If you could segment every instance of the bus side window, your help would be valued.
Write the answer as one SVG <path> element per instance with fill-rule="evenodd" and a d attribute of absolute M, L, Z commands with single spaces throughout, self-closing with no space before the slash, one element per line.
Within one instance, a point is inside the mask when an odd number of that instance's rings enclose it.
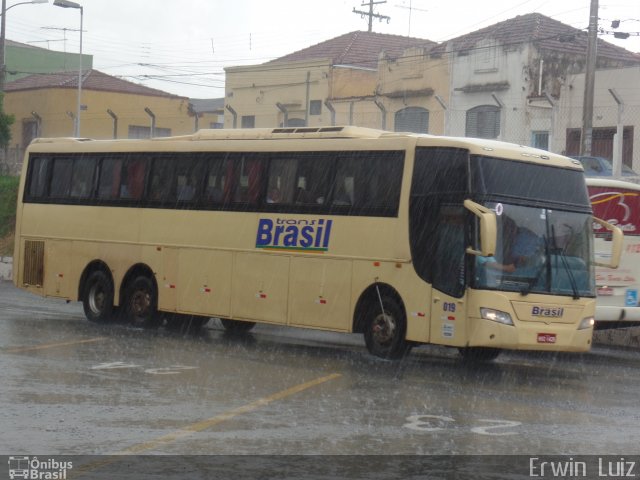
<path fill-rule="evenodd" d="M 218 204 L 222 204 L 224 200 L 224 196 L 225 188 L 228 184 L 227 178 L 227 174 L 229 170 L 224 159 L 220 158 L 212 158 L 207 160 L 206 167 L 207 169 L 204 196 L 204 203 L 207 205 Z"/>
<path fill-rule="evenodd" d="M 295 180 L 297 160 L 293 158 L 275 158 L 270 161 L 269 167 L 266 198 L 266 203 L 272 204 L 275 203 L 292 204 L 294 199 L 295 188 Z"/>
<path fill-rule="evenodd" d="M 54 158 L 50 192 L 50 196 L 54 198 L 65 198 L 69 196 L 71 187 L 71 181 L 73 164 L 73 160 L 70 158 Z"/>
<path fill-rule="evenodd" d="M 196 160 L 191 160 L 189 161 L 179 162 L 176 167 L 177 185 L 177 202 L 188 202 L 190 203 L 195 201 L 200 197 L 203 173 L 203 162 Z"/>
<path fill-rule="evenodd" d="M 159 203 L 173 202 L 175 199 L 175 190 L 173 189 L 175 174 L 174 176 L 176 160 L 168 158 L 157 158 L 152 161 L 150 185 L 147 198 L 154 203 L 161 202 Z"/>
<path fill-rule="evenodd" d="M 330 189 L 330 183 L 334 168 L 334 155 L 322 154 L 299 159 L 295 184 L 297 185 L 297 195 L 295 199 L 295 204 L 317 205 L 321 205 L 325 203 Z"/>
<path fill-rule="evenodd" d="M 104 200 L 115 199 L 119 197 L 119 192 L 121 175 L 122 159 L 118 158 L 103 158 L 100 164 L 99 170 L 98 191 L 97 197 Z"/>
<path fill-rule="evenodd" d="M 50 158 L 44 157 L 32 157 L 30 161 L 30 168 L 29 179 L 28 196 L 32 198 L 41 198 L 45 196 L 47 192 L 47 188 L 48 168 L 50 164 Z"/>
<path fill-rule="evenodd" d="M 137 200 L 141 199 L 144 192 L 144 185 L 147 160 L 142 158 L 134 159 L 136 158 L 127 160 L 124 166 L 120 192 L 120 198 L 127 199 Z"/>
<path fill-rule="evenodd" d="M 77 158 L 74 160 L 70 196 L 74 198 L 86 199 L 93 195 L 94 187 L 94 176 L 96 168 L 97 160 L 94 156 L 87 158 Z"/>
<path fill-rule="evenodd" d="M 263 160 L 255 156 L 252 158 L 248 158 L 244 155 L 240 161 L 238 179 L 233 198 L 234 203 L 247 203 L 253 206 L 257 205 L 260 197 L 262 172 L 263 168 Z"/>

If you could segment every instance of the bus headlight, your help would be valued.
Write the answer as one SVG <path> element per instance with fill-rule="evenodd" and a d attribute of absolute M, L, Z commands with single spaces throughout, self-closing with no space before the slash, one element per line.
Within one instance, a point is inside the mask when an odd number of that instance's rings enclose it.
<path fill-rule="evenodd" d="M 486 308 L 480 308 L 481 318 L 500 323 L 507 325 L 514 325 L 511 317 L 509 313 L 504 312 L 497 310 Z"/>
<path fill-rule="evenodd" d="M 585 317 L 580 323 L 577 330 L 581 330 L 590 328 L 594 326 L 595 322 L 595 321 L 594 317 Z"/>

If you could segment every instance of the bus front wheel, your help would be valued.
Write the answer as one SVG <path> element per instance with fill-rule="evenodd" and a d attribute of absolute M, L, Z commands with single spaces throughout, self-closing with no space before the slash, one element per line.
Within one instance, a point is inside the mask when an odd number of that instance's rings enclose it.
<path fill-rule="evenodd" d="M 159 325 L 161 318 L 157 310 L 158 295 L 157 290 L 152 280 L 145 276 L 137 276 L 128 286 L 126 296 L 126 318 L 133 326 L 147 328 L 155 327 Z"/>
<path fill-rule="evenodd" d="M 100 270 L 96 270 L 91 273 L 85 282 L 83 300 L 83 306 L 86 318 L 90 321 L 98 323 L 106 323 L 112 319 L 114 308 L 114 289 L 112 281 L 104 271 Z"/>
<path fill-rule="evenodd" d="M 411 344 L 405 340 L 406 326 L 406 318 L 403 310 L 394 298 L 387 296 L 383 296 L 372 302 L 367 310 L 364 335 L 366 347 L 371 354 L 386 359 L 399 359 L 409 352 Z"/>

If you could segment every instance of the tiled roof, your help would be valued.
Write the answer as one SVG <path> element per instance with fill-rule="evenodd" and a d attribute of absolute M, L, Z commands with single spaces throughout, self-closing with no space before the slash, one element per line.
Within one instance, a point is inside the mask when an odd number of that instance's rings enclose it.
<path fill-rule="evenodd" d="M 118 78 L 106 74 L 96 70 L 85 70 L 82 76 L 82 88 L 85 90 L 102 91 L 118 93 L 176 98 L 185 98 Z M 60 73 L 40 74 L 30 75 L 14 81 L 7 84 L 5 88 L 6 92 L 53 88 L 63 88 L 76 89 L 78 85 L 78 76 L 77 72 L 58 72 Z"/>
<path fill-rule="evenodd" d="M 433 49 L 431 53 L 444 53 L 447 45 L 451 45 L 453 51 L 462 51 L 474 48 L 478 42 L 484 39 L 495 39 L 504 45 L 530 43 L 535 43 L 539 49 L 565 52 L 569 54 L 586 54 L 587 42 L 587 32 L 570 26 L 538 13 L 531 13 L 513 18 L 450 40 L 439 45 Z M 632 62 L 640 62 L 640 55 L 598 39 L 597 51 L 598 57 L 605 57 L 611 59 Z"/>
<path fill-rule="evenodd" d="M 331 39 L 273 60 L 266 64 L 271 64 L 327 58 L 331 59 L 333 65 L 348 65 L 372 68 L 376 68 L 379 55 L 383 51 L 391 58 L 397 57 L 407 48 L 414 46 L 420 46 L 431 48 L 437 44 L 432 41 L 418 38 L 361 31 L 355 31 Z"/>

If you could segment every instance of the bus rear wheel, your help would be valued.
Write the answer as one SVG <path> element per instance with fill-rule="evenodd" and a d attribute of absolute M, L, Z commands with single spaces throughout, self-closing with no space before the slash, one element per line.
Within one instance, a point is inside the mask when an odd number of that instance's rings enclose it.
<path fill-rule="evenodd" d="M 112 281 L 104 271 L 100 270 L 96 270 L 89 275 L 84 286 L 83 307 L 86 318 L 90 321 L 98 323 L 105 323 L 111 320 L 114 312 L 114 289 Z"/>
<path fill-rule="evenodd" d="M 406 318 L 403 310 L 394 298 L 387 296 L 382 296 L 378 301 L 372 302 L 367 310 L 364 334 L 366 347 L 371 354 L 386 359 L 397 359 L 401 358 L 409 352 L 411 344 L 405 340 L 406 326 Z"/>
<path fill-rule="evenodd" d="M 239 334 L 248 332 L 254 328 L 256 324 L 255 322 L 249 322 L 239 321 L 227 319 L 220 319 L 222 325 L 227 332 L 232 333 Z"/>
<path fill-rule="evenodd" d="M 157 290 L 152 280 L 145 276 L 137 276 L 128 286 L 126 292 L 125 301 L 126 319 L 132 325 L 137 327 L 148 328 L 156 327 L 161 323 L 161 318 L 157 310 L 158 295 Z"/>

